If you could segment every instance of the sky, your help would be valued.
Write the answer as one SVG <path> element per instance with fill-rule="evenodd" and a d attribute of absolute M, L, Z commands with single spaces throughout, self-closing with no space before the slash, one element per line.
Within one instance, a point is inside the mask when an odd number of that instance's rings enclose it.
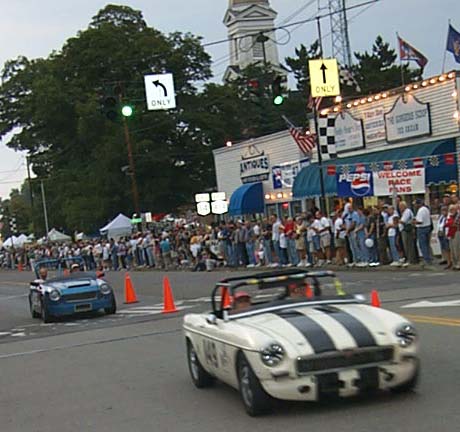
<path fill-rule="evenodd" d="M 380 0 L 377 4 L 349 11 L 349 29 L 352 51 L 370 50 L 373 42 L 378 34 L 395 47 L 396 32 L 428 57 L 429 62 L 426 68 L 425 77 L 441 73 L 447 34 L 448 20 L 460 31 L 460 0 Z M 66 40 L 87 27 L 93 16 L 109 2 L 100 0 L 0 0 L 2 12 L 0 16 L 0 65 L 9 60 L 23 54 L 29 58 L 46 57 L 54 50 L 59 51 Z M 226 28 L 222 22 L 229 0 L 127 0 L 123 2 L 113 1 L 142 11 L 147 24 L 164 32 L 179 31 L 202 35 L 205 43 L 227 38 Z M 12 188 L 18 188 L 26 176 L 25 156 L 8 148 L 4 140 L 0 145 L 0 198 L 7 198 Z M 276 24 L 281 25 L 288 18 L 308 4 L 313 3 L 294 16 L 289 23 L 313 17 L 318 13 L 318 2 L 321 9 L 327 5 L 327 0 L 270 0 L 271 7 L 279 13 Z M 280 59 L 294 55 L 294 49 L 302 43 L 308 46 L 316 39 L 316 23 L 292 27 L 290 42 L 279 46 Z M 215 63 L 214 68 L 215 80 L 220 81 L 227 65 L 228 47 L 225 43 L 207 48 Z M 331 41 L 329 36 L 329 20 L 325 19 L 323 23 L 324 47 L 326 56 L 331 55 Z M 446 70 L 460 69 L 460 65 L 455 63 L 449 53 L 446 60 Z M 355 5 L 366 0 L 347 0 L 347 5 Z M 286 41 L 285 33 L 276 34 L 280 41 Z M 324 8 L 320 13 L 328 12 Z"/>

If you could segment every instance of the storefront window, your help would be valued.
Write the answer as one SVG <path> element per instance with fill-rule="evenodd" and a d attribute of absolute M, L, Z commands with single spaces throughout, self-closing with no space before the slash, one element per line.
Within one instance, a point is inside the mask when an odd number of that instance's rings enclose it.
<path fill-rule="evenodd" d="M 294 217 L 301 214 L 302 212 L 302 206 L 301 201 L 292 201 L 291 204 L 291 213 L 293 217 Z"/>
<path fill-rule="evenodd" d="M 288 202 L 283 203 L 279 204 L 279 213 L 282 219 L 290 217 L 289 216 L 289 207 L 290 207 Z"/>
<path fill-rule="evenodd" d="M 273 215 L 277 216 L 277 205 L 275 204 L 270 204 L 266 206 L 266 212 L 268 217 L 269 217 Z"/>

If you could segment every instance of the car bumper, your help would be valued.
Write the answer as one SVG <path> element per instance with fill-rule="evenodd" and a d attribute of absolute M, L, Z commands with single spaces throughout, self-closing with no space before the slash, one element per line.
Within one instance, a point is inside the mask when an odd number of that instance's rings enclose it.
<path fill-rule="evenodd" d="M 78 313 L 93 312 L 102 309 L 108 308 L 112 306 L 112 296 L 103 296 L 105 297 L 93 300 L 73 302 L 65 302 L 54 304 L 50 301 L 48 303 L 48 309 L 49 313 L 53 316 L 59 316 L 72 315 Z"/>
<path fill-rule="evenodd" d="M 412 354 L 396 362 L 365 366 L 358 368 L 353 368 L 336 371 L 330 371 L 308 375 L 299 375 L 292 370 L 285 370 L 284 374 L 280 369 L 267 376 L 267 369 L 260 375 L 261 370 L 256 371 L 262 386 L 269 395 L 277 399 L 299 401 L 317 401 L 332 397 L 351 397 L 371 391 L 391 389 L 411 380 L 417 372 L 418 360 L 416 356 Z"/>

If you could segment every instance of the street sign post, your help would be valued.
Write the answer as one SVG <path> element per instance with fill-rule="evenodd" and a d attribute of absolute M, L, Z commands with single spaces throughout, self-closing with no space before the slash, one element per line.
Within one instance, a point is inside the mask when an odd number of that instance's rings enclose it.
<path fill-rule="evenodd" d="M 319 59 L 317 60 L 309 60 L 309 66 L 311 89 L 312 97 L 321 97 L 336 96 L 340 95 L 340 85 L 337 59 Z"/>
<path fill-rule="evenodd" d="M 144 76 L 145 89 L 147 105 L 148 110 L 167 110 L 176 108 L 176 104 L 174 84 L 173 75 L 170 73 L 163 74 L 149 75 Z"/>

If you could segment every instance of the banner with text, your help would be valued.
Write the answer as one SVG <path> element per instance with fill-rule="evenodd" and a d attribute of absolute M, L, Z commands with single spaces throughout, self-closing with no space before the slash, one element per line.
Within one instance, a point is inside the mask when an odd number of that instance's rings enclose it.
<path fill-rule="evenodd" d="M 374 196 L 389 196 L 393 195 L 393 191 L 395 191 L 397 195 L 420 194 L 425 192 L 425 168 L 420 168 L 416 169 L 392 170 L 374 172 L 373 176 Z"/>

